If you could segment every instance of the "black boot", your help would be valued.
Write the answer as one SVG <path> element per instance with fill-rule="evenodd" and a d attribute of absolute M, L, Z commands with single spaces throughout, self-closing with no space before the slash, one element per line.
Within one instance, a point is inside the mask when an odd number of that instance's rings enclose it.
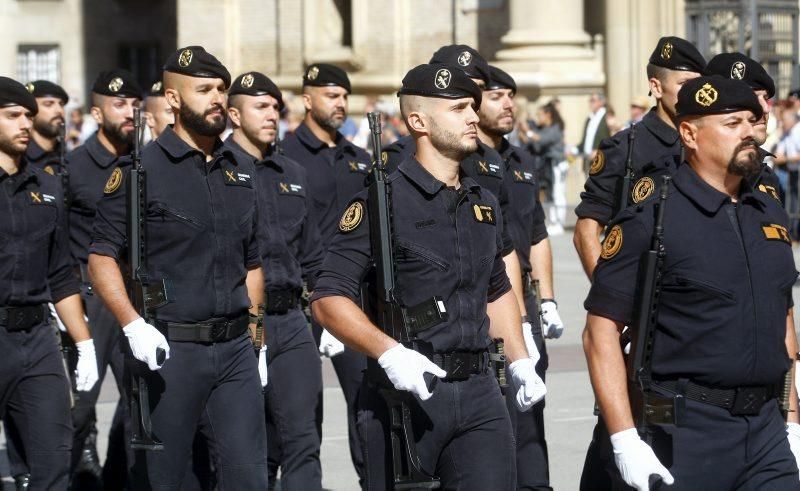
<path fill-rule="evenodd" d="M 13 477 L 16 491 L 27 491 L 29 488 L 30 480 L 30 476 L 29 472 L 24 474 L 20 474 Z"/>
<path fill-rule="evenodd" d="M 80 490 L 98 490 L 102 489 L 102 467 L 99 462 L 98 452 L 96 447 L 97 431 L 96 426 L 93 426 L 84 442 L 80 460 L 77 465 L 72 478 L 71 489 Z"/>

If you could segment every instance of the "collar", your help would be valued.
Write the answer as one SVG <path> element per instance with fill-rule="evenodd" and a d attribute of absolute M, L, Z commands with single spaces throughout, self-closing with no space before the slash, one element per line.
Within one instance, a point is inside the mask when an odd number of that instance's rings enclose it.
<path fill-rule="evenodd" d="M 281 156 L 274 150 L 274 146 L 270 146 L 265 157 L 262 159 L 258 159 L 254 157 L 248 152 L 243 149 L 234 139 L 232 133 L 224 142 L 224 147 L 233 151 L 234 154 L 240 154 L 250 160 L 255 166 L 271 166 L 276 167 L 278 171 L 283 172 L 283 164 L 281 161 Z"/>
<path fill-rule="evenodd" d="M 84 144 L 89 154 L 96 164 L 102 168 L 107 168 L 113 164 L 117 159 L 117 157 L 105 148 L 99 140 L 97 131 L 93 135 L 88 138 Z"/>
<path fill-rule="evenodd" d="M 679 133 L 673 128 L 662 120 L 658 115 L 655 106 L 644 116 L 639 124 L 641 124 L 666 145 L 674 145 L 679 139 Z"/>
<path fill-rule="evenodd" d="M 717 190 L 701 179 L 688 163 L 684 163 L 684 165 L 679 166 L 673 177 L 673 181 L 678 190 L 703 210 L 708 213 L 714 214 L 718 212 L 722 205 L 731 201 L 728 195 Z M 742 179 L 739 196 L 739 202 L 744 203 L 755 201 L 763 205 L 764 201 L 755 193 L 746 179 Z"/>
<path fill-rule="evenodd" d="M 30 140 L 25 153 L 25 158 L 31 161 L 37 161 L 43 158 L 47 155 L 56 152 L 47 152 L 37 143 L 35 139 L 31 136 Z"/>
<path fill-rule="evenodd" d="M 399 164 L 398 169 L 408 179 L 427 194 L 433 196 L 446 187 L 444 183 L 438 180 L 431 174 L 417 161 L 414 156 L 404 160 Z M 479 189 L 479 185 L 468 176 L 463 176 L 460 180 L 462 187 L 474 192 Z"/>
<path fill-rule="evenodd" d="M 6 181 L 11 183 L 16 192 L 20 189 L 29 181 L 35 181 L 37 184 L 40 183 L 38 175 L 33 171 L 31 167 L 24 162 L 24 159 L 20 159 L 20 166 L 18 172 L 13 175 L 9 175 L 4 169 L 0 168 L 0 182 Z"/>
<path fill-rule="evenodd" d="M 181 139 L 175 132 L 172 125 L 168 125 L 159 137 L 155 140 L 164 150 L 169 156 L 178 161 L 182 160 L 187 156 L 194 153 L 202 155 L 201 151 L 191 146 Z M 221 139 L 216 138 L 212 152 L 212 156 L 216 157 L 223 154 L 228 156 L 230 161 L 235 165 L 239 165 L 238 164 L 232 151 L 224 145 Z"/>
<path fill-rule="evenodd" d="M 347 140 L 340 132 L 336 131 L 336 136 L 334 142 L 336 147 L 330 147 L 325 143 L 314 135 L 304 122 L 299 125 L 295 131 L 295 134 L 300 142 L 309 149 L 315 152 L 315 153 L 328 148 L 333 148 L 346 150 L 355 155 L 355 152 L 352 148 L 352 143 Z"/>
<path fill-rule="evenodd" d="M 517 151 L 517 147 L 511 144 L 506 138 L 502 138 L 501 141 L 500 148 L 496 150 L 501 156 L 508 164 L 512 159 L 519 163 L 523 162 L 521 158 Z"/>

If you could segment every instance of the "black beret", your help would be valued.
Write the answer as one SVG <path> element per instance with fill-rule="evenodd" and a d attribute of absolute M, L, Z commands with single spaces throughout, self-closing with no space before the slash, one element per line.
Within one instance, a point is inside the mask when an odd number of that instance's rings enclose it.
<path fill-rule="evenodd" d="M 706 61 L 694 45 L 688 41 L 678 37 L 672 36 L 668 36 L 660 39 L 656 47 L 649 58 L 649 63 L 658 66 L 672 70 L 696 72 L 704 75 L 706 68 Z"/>
<path fill-rule="evenodd" d="M 482 98 L 482 92 L 479 86 L 465 73 L 456 67 L 449 65 L 431 63 L 420 65 L 410 70 L 402 80 L 402 88 L 398 91 L 398 95 L 416 95 L 426 97 L 453 99 L 472 97 L 475 101 L 475 105 L 479 108 Z"/>
<path fill-rule="evenodd" d="M 258 72 L 248 72 L 240 75 L 235 79 L 228 93 L 229 96 L 238 95 L 245 95 L 254 96 L 269 95 L 277 99 L 281 111 L 284 107 L 281 91 L 274 82 L 265 75 Z"/>
<path fill-rule="evenodd" d="M 517 86 L 513 78 L 506 72 L 495 66 L 489 66 L 490 74 L 490 81 L 487 83 L 486 90 L 511 89 L 514 94 L 517 90 Z"/>
<path fill-rule="evenodd" d="M 229 72 L 219 60 L 200 46 L 189 46 L 177 50 L 169 56 L 162 70 L 198 78 L 219 78 L 223 80 L 226 88 L 230 86 L 231 82 L 231 76 Z"/>
<path fill-rule="evenodd" d="M 316 63 L 308 66 L 303 76 L 303 86 L 338 86 L 344 88 L 349 94 L 351 91 L 351 86 L 349 78 L 346 72 L 342 69 L 334 65 L 322 63 Z"/>
<path fill-rule="evenodd" d="M 752 89 L 742 81 L 723 77 L 719 75 L 703 76 L 691 80 L 685 83 L 679 92 L 676 107 L 678 117 L 693 116 L 700 116 L 733 112 L 747 110 L 753 112 L 756 117 L 760 118 L 763 113 L 761 106 Z"/>
<path fill-rule="evenodd" d="M 21 106 L 29 110 L 35 115 L 38 111 L 38 106 L 34 96 L 20 83 L 10 78 L 6 77 L 0 76 L 0 107 Z"/>
<path fill-rule="evenodd" d="M 147 95 L 149 97 L 164 97 L 164 88 L 162 80 L 158 80 L 152 84 L 149 91 Z"/>
<path fill-rule="evenodd" d="M 101 72 L 97 77 L 92 88 L 92 92 L 101 95 L 126 98 L 141 98 L 143 91 L 131 73 L 126 70 L 120 69 L 115 69 Z"/>
<path fill-rule="evenodd" d="M 460 68 L 471 78 L 481 79 L 488 84 L 490 80 L 490 71 L 489 66 L 485 59 L 474 49 L 466 45 L 448 45 L 440 48 L 435 52 L 429 61 L 431 64 L 436 63 L 454 66 Z"/>
<path fill-rule="evenodd" d="M 775 95 L 775 85 L 773 80 L 761 64 L 741 53 L 735 52 L 733 53 L 722 53 L 717 55 L 710 60 L 707 67 L 708 74 L 715 74 L 733 79 L 740 80 L 746 83 L 754 90 L 762 89 L 767 91 L 769 99 Z"/>
<path fill-rule="evenodd" d="M 52 82 L 45 80 L 37 80 L 26 84 L 26 89 L 35 97 L 55 97 L 61 99 L 65 104 L 69 102 L 69 97 L 65 90 L 60 86 Z"/>

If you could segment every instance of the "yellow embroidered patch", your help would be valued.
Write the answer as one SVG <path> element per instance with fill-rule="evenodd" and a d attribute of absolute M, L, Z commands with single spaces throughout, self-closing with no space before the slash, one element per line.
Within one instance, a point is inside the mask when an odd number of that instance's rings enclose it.
<path fill-rule="evenodd" d="M 605 165 L 605 158 L 604 154 L 602 150 L 597 150 L 594 159 L 592 160 L 589 172 L 590 175 L 595 175 L 601 172 Z"/>
<path fill-rule="evenodd" d="M 762 232 L 764 233 L 766 240 L 775 240 L 784 242 L 790 245 L 792 241 L 787 228 L 783 226 L 778 224 L 768 223 L 762 223 Z"/>
<path fill-rule="evenodd" d="M 623 242 L 623 234 L 622 229 L 619 225 L 615 225 L 610 231 L 603 242 L 601 254 L 601 258 L 608 260 L 614 257 L 621 249 Z"/>
<path fill-rule="evenodd" d="M 653 192 L 655 188 L 655 184 L 653 180 L 649 177 L 643 177 L 636 182 L 632 191 L 632 198 L 634 203 L 639 203 L 643 201 L 649 197 Z"/>
<path fill-rule="evenodd" d="M 111 174 L 105 185 L 104 190 L 104 194 L 110 194 L 116 191 L 120 186 L 122 182 L 122 172 L 120 168 L 115 168 Z"/>
<path fill-rule="evenodd" d="M 363 204 L 359 200 L 351 204 L 345 211 L 340 220 L 339 225 L 340 232 L 347 233 L 353 231 L 361 224 L 363 217 Z"/>

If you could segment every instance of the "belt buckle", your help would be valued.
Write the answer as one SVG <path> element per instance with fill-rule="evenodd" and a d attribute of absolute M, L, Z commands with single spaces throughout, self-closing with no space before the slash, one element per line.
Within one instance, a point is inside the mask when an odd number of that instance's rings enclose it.
<path fill-rule="evenodd" d="M 733 405 L 730 410 L 730 414 L 739 416 L 758 415 L 767 398 L 767 391 L 765 387 L 743 387 L 736 389 Z"/>
<path fill-rule="evenodd" d="M 211 337 L 210 342 L 216 342 L 222 340 L 225 335 L 227 326 L 227 321 L 222 321 L 220 322 L 212 323 L 210 331 Z"/>
<path fill-rule="evenodd" d="M 461 353 L 457 352 L 445 355 L 447 379 L 452 380 L 467 380 L 472 371 L 471 360 L 471 353 Z"/>

